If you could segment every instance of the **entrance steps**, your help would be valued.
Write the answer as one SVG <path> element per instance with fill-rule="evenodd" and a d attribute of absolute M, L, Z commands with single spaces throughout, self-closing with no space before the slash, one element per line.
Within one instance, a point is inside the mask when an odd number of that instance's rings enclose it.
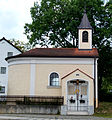
<path fill-rule="evenodd" d="M 88 112 L 86 111 L 67 111 L 67 115 L 88 115 Z"/>

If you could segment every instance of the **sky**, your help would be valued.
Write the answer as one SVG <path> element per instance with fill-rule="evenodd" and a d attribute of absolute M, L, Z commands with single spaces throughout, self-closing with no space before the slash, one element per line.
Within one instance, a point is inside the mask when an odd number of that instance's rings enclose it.
<path fill-rule="evenodd" d="M 8 40 L 13 39 L 14 37 L 14 39 L 26 42 L 28 42 L 26 35 L 24 33 L 24 27 L 25 23 L 31 23 L 32 20 L 30 14 L 30 8 L 33 7 L 34 3 L 34 2 L 38 1 L 39 3 L 39 0 L 0 0 L 0 39 L 4 37 Z M 108 0 L 104 0 L 106 1 Z"/>
<path fill-rule="evenodd" d="M 14 39 L 22 41 L 28 42 L 26 35 L 22 34 L 24 33 L 24 27 L 25 23 L 31 23 L 32 20 L 30 14 L 30 8 L 33 7 L 35 1 L 39 1 L 37 0 L 0 0 L 0 39 L 4 37 L 9 40 L 14 38 Z"/>

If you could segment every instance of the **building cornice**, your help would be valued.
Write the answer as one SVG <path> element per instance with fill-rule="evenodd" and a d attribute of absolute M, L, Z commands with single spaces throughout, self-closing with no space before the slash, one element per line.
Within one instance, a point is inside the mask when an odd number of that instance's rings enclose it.
<path fill-rule="evenodd" d="M 12 58 L 7 60 L 7 61 L 9 64 L 9 66 L 13 65 L 22 64 L 92 64 L 93 66 L 94 62 L 94 58 L 38 58 L 28 57 L 25 57 L 21 58 Z"/>

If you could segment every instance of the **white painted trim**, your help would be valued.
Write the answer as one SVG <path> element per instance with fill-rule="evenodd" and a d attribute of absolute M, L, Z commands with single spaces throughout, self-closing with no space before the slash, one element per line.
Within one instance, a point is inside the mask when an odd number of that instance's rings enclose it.
<path fill-rule="evenodd" d="M 91 29 L 90 36 L 91 34 L 90 43 L 90 49 L 92 49 L 92 31 Z"/>
<path fill-rule="evenodd" d="M 80 34 L 80 30 L 78 30 L 78 47 L 80 50 L 80 40 L 81 42 Z"/>
<path fill-rule="evenodd" d="M 68 88 L 67 84 L 69 80 L 67 80 L 66 83 L 66 89 L 65 87 L 66 91 L 66 103 L 68 107 Z"/>
<path fill-rule="evenodd" d="M 47 86 L 48 89 L 60 89 L 62 87 L 60 86 Z"/>
<path fill-rule="evenodd" d="M 50 72 L 50 74 L 48 76 L 48 86 L 52 87 L 56 87 L 54 86 L 50 86 L 50 75 L 53 73 L 57 73 L 59 76 L 59 87 L 60 85 L 60 80 L 61 82 L 60 78 L 60 74 L 58 72 L 54 71 Z M 57 87 L 58 87 L 58 86 L 57 85 Z"/>
<path fill-rule="evenodd" d="M 22 64 L 94 64 L 94 58 L 42 58 L 28 57 L 25 57 L 21 58 L 13 58 L 8 60 L 9 66 L 13 65 Z"/>
<path fill-rule="evenodd" d="M 98 78 L 97 73 L 98 75 L 97 71 L 98 73 L 97 66 L 97 60 L 99 59 L 96 59 L 95 64 L 96 64 L 95 69 L 96 69 L 95 72 L 96 71 L 95 75 L 96 73 L 95 84 L 95 88 L 94 88 L 96 92 L 95 95 L 96 93 L 96 99 L 98 99 Z M 94 79 L 94 64 L 93 66 L 93 77 Z"/>
<path fill-rule="evenodd" d="M 93 67 L 92 74 L 94 80 L 94 65 L 93 63 Z"/>
<path fill-rule="evenodd" d="M 35 64 L 31 64 L 31 69 L 29 70 L 31 70 L 30 74 L 31 72 L 30 77 L 30 95 L 35 95 L 35 78 L 36 72 L 36 68 Z"/>
<path fill-rule="evenodd" d="M 96 62 L 95 70 L 96 68 L 96 99 L 98 99 L 98 79 L 97 72 L 98 74 L 97 69 L 97 60 L 98 60 L 97 58 L 95 62 Z"/>
<path fill-rule="evenodd" d="M 90 88 L 89 90 L 90 84 L 89 80 L 88 82 L 88 87 L 87 91 L 88 103 L 88 107 L 90 104 L 90 100 L 89 102 L 90 98 L 90 94 L 89 96 L 90 92 Z"/>

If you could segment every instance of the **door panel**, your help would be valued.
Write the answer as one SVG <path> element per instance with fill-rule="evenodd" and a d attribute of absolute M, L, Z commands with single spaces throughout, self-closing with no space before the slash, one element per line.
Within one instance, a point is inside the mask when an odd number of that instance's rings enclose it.
<path fill-rule="evenodd" d="M 68 100 L 67 99 L 68 106 L 68 110 L 80 111 L 84 111 L 87 110 L 88 102 L 88 83 L 84 81 L 78 81 L 80 80 L 76 81 L 73 81 L 68 83 L 67 86 L 68 90 L 68 94 L 67 98 Z"/>

